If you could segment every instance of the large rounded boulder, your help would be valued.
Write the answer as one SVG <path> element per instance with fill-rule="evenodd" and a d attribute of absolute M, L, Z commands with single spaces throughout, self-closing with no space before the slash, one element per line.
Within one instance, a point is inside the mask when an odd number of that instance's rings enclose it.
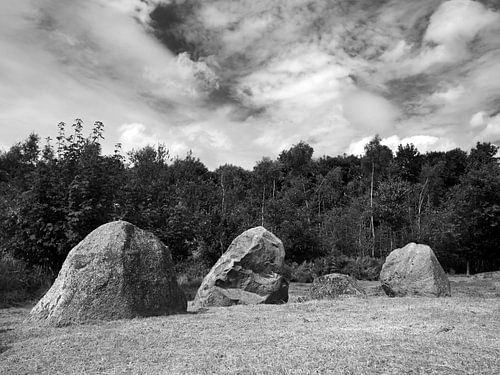
<path fill-rule="evenodd" d="M 312 299 L 332 299 L 344 296 L 365 296 L 366 294 L 364 290 L 359 285 L 356 279 L 348 275 L 336 273 L 325 275 L 314 279 L 313 283 L 309 291 L 309 297 Z"/>
<path fill-rule="evenodd" d="M 428 296 L 432 297 L 449 296 L 451 295 L 450 283 L 444 271 L 431 248 L 429 246 L 421 244 L 410 243 L 404 247 L 392 251 L 386 259 L 380 274 L 380 280 L 382 287 L 387 295 L 392 297 L 411 296 Z"/>
<path fill-rule="evenodd" d="M 57 326 L 101 320 L 127 319 L 137 317 L 154 316 L 185 312 L 187 308 L 186 297 L 178 285 L 169 249 L 152 234 L 124 221 L 116 221 L 101 226 L 92 232 L 70 251 L 55 282 L 50 289 L 32 310 L 27 321 Z"/>
<path fill-rule="evenodd" d="M 204 279 L 196 295 L 194 302 L 194 307 L 229 306 L 237 304 L 273 304 L 284 303 L 288 301 L 288 282 L 281 272 L 285 256 L 285 252 L 282 242 L 273 234 L 262 227 L 255 227 L 244 232 L 233 241 L 226 252 L 224 253 Z"/>

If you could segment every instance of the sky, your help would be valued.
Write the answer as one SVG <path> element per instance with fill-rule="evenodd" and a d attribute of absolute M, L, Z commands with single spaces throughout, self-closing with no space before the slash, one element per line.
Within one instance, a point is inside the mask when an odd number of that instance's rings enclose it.
<path fill-rule="evenodd" d="M 362 154 L 364 145 L 377 133 L 393 151 L 400 144 L 412 143 L 422 152 L 457 148 L 470 149 L 479 141 L 500 144 L 500 0 L 245 0 L 0 0 L 0 149 L 7 149 L 34 131 L 43 138 L 56 135 L 58 122 L 64 121 L 69 125 L 77 118 L 83 119 L 88 133 L 94 121 L 102 121 L 105 126 L 104 153 L 111 153 L 115 143 L 121 143 L 124 151 L 163 143 L 173 156 L 184 157 L 190 150 L 211 169 L 226 163 L 250 169 L 264 156 L 274 158 L 282 151 L 303 140 L 314 148 L 315 155 Z"/>

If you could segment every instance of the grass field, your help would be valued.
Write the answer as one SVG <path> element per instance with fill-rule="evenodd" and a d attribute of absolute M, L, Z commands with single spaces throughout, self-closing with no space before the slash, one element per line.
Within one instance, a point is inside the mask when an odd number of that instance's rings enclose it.
<path fill-rule="evenodd" d="M 244 374 L 500 374 L 500 285 L 498 281 L 453 277 L 452 282 L 453 297 L 436 299 L 428 298 L 390 298 L 378 295 L 377 282 L 362 282 L 363 286 L 369 289 L 368 298 L 345 298 L 329 301 L 294 302 L 307 291 L 307 284 L 294 284 L 291 289 L 291 303 L 285 305 L 237 306 L 226 308 L 212 308 L 205 311 L 172 316 L 138 319 L 56 328 L 40 328 L 21 324 L 30 308 L 15 308 L 0 310 L 0 374 L 7 374 Z"/>

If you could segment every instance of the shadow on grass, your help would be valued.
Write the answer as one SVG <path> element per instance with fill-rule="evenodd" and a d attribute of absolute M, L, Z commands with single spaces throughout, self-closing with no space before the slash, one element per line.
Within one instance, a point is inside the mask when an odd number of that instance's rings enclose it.
<path fill-rule="evenodd" d="M 10 349 L 12 347 L 8 346 L 0 345 L 0 354 L 1 354 L 6 351 Z"/>
<path fill-rule="evenodd" d="M 0 354 L 6 351 L 11 348 L 11 347 L 4 344 L 0 343 Z M 0 330 L 0 341 L 2 341 L 1 336 L 2 335 L 10 331 L 13 331 L 13 328 L 3 328 L 1 329 Z"/>

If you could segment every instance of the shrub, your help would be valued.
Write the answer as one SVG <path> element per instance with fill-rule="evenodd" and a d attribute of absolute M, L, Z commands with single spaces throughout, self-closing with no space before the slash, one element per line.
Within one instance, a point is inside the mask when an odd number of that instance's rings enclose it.
<path fill-rule="evenodd" d="M 15 258 L 6 252 L 0 255 L 0 308 L 14 306 L 23 304 L 40 297 L 50 286 L 53 280 L 53 275 L 50 271 L 39 266 L 37 267 L 29 268 L 24 261 Z"/>
<path fill-rule="evenodd" d="M 190 258 L 184 262 L 180 263 L 176 266 L 177 281 L 179 285 L 184 292 L 188 300 L 193 300 L 199 287 L 202 283 L 203 279 L 209 271 L 209 269 L 204 262 Z"/>
<path fill-rule="evenodd" d="M 333 273 L 339 273 L 349 275 L 359 280 L 378 280 L 381 268 L 384 261 L 383 259 L 373 258 L 367 256 L 354 258 L 343 255 L 337 256 L 329 255 L 324 257 L 318 258 L 311 262 L 304 262 L 300 264 L 294 262 L 288 267 L 292 282 L 312 282 L 315 278 Z"/>
<path fill-rule="evenodd" d="M 315 278 L 325 275 L 333 273 L 340 273 L 339 263 L 340 257 L 336 257 L 332 255 L 329 255 L 324 257 L 318 258 L 314 260 L 314 274 Z"/>
<path fill-rule="evenodd" d="M 28 276 L 24 262 L 14 258 L 9 254 L 3 254 L 0 258 L 0 307 L 7 307 L 9 306 L 25 300 L 28 298 Z"/>
<path fill-rule="evenodd" d="M 293 271 L 292 267 L 286 263 L 283 263 L 282 267 L 279 271 L 288 282 L 290 282 L 292 281 L 292 277 Z"/>
<path fill-rule="evenodd" d="M 299 264 L 295 262 L 289 266 L 290 270 L 290 280 L 294 282 L 307 283 L 312 282 L 315 276 L 314 271 L 314 263 L 305 261 L 303 263 Z"/>
<path fill-rule="evenodd" d="M 346 274 L 351 276 L 359 280 L 378 280 L 382 266 L 384 262 L 384 259 L 373 258 L 368 256 L 363 256 L 365 257 L 350 258 L 344 263 L 341 269 L 340 273 Z"/>

